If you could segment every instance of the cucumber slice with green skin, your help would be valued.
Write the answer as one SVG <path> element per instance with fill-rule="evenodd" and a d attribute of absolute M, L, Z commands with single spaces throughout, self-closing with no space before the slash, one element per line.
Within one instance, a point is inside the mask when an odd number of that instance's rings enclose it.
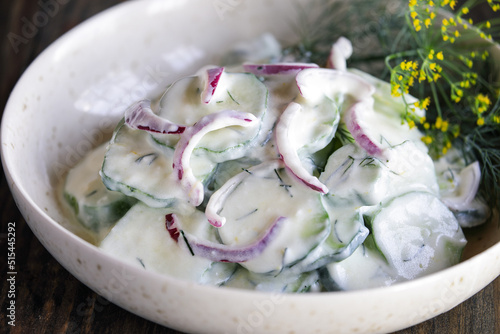
<path fill-rule="evenodd" d="M 365 212 L 371 233 L 362 247 L 347 259 L 338 263 L 330 264 L 327 267 L 332 277 L 342 289 L 346 290 L 387 285 L 397 282 L 409 280 L 433 273 L 451 266 L 459 262 L 466 240 L 460 227 L 452 212 L 433 194 L 422 192 L 411 192 L 385 202 L 378 206 L 366 210 Z"/>
<path fill-rule="evenodd" d="M 375 242 L 391 266 L 396 269 L 398 276 L 405 279 L 412 279 L 418 277 L 424 273 L 431 273 L 446 268 L 459 262 L 466 241 L 462 231 L 454 215 L 435 195 L 422 192 L 412 192 L 394 199 L 383 205 L 373 217 L 371 227 Z"/>
<path fill-rule="evenodd" d="M 355 144 L 347 144 L 336 151 L 330 156 L 324 171 L 318 179 L 330 189 L 327 195 L 331 201 L 354 207 L 361 206 L 375 205 L 386 199 L 394 197 L 410 191 L 426 191 L 438 194 L 439 190 L 434 172 L 434 165 L 432 159 L 416 145 L 412 141 L 407 141 L 402 144 L 392 147 L 385 152 L 387 158 L 383 160 L 369 155 L 365 151 Z"/>
<path fill-rule="evenodd" d="M 79 164 L 69 171 L 65 182 L 63 195 L 65 199 L 74 212 L 79 222 L 88 229 L 99 234 L 102 231 L 106 231 L 119 219 L 125 214 L 136 201 L 136 199 L 128 197 L 121 193 L 108 190 L 102 182 L 99 172 L 106 149 L 106 145 L 102 145 L 90 152 L 81 160 Z"/>
<path fill-rule="evenodd" d="M 145 131 L 132 129 L 122 121 L 117 127 L 107 149 L 101 171 L 102 180 L 108 189 L 121 192 L 126 195 L 140 200 L 151 207 L 167 207 L 179 204 L 187 199 L 179 184 L 178 176 L 172 169 L 174 149 L 154 141 L 150 134 Z M 190 165 L 196 178 L 202 182 L 210 176 L 216 165 L 205 157 L 200 157 L 194 154 L 190 161 Z"/>
<path fill-rule="evenodd" d="M 236 175 L 254 166 L 258 165 L 262 163 L 262 161 L 256 159 L 248 158 L 240 158 L 242 159 L 231 160 L 218 164 L 216 169 L 211 178 L 210 183 L 207 184 L 207 188 L 212 191 L 215 191 L 219 189 L 230 179 Z"/>
<path fill-rule="evenodd" d="M 309 253 L 307 257 L 292 268 L 297 272 L 305 272 L 318 269 L 330 263 L 341 261 L 352 255 L 355 250 L 364 242 L 370 231 L 364 226 L 364 219 L 361 210 L 349 207 L 345 207 L 336 203 L 331 203 L 327 197 L 323 197 L 323 203 L 329 214 L 329 218 L 332 223 L 331 231 L 327 239 Z"/>
<path fill-rule="evenodd" d="M 104 252 L 120 258 L 139 267 L 193 282 L 198 282 L 203 284 L 218 285 L 227 280 L 232 274 L 234 270 L 234 264 L 216 264 L 202 257 L 193 256 L 184 242 L 179 238 L 178 242 L 171 238 L 165 226 L 165 216 L 175 210 L 168 208 L 151 208 L 139 202 L 129 210 L 125 216 L 119 220 L 104 240 L 100 243 L 99 248 Z M 183 215 L 183 227 L 187 232 L 208 240 L 215 235 L 210 224 L 198 224 L 204 218 L 202 213 L 194 209 L 189 214 Z"/>
<path fill-rule="evenodd" d="M 235 110 L 252 114 L 258 119 L 262 121 L 266 115 L 268 91 L 266 87 L 255 75 L 247 73 L 230 73 L 223 71 L 220 76 L 218 83 L 213 95 L 208 103 L 202 102 L 201 95 L 204 90 L 205 83 L 202 75 L 183 78 L 173 84 L 166 92 L 160 101 L 159 116 L 167 119 L 174 123 L 183 124 L 191 126 L 204 116 L 225 110 Z M 206 134 L 195 150 L 206 155 L 216 162 L 220 162 L 239 158 L 245 155 L 248 148 L 258 140 L 261 129 L 260 125 L 252 128 L 229 127 Z M 168 146 L 175 146 L 179 136 L 152 135 L 158 140 L 163 142 Z"/>
<path fill-rule="evenodd" d="M 222 286 L 243 289 L 271 292 L 290 293 L 303 293 L 317 291 L 320 289 L 318 272 L 314 271 L 297 274 L 297 273 L 285 270 L 278 275 L 256 274 L 240 266 L 235 272 L 233 276 L 227 280 L 227 282 Z"/>
<path fill-rule="evenodd" d="M 363 244 L 354 251 L 352 255 L 340 262 L 333 262 L 327 265 L 320 270 L 320 280 L 324 288 L 328 291 L 356 290 L 388 286 L 395 283 L 396 281 L 391 274 L 392 270 L 387 265 L 382 255 L 376 250 L 367 247 Z"/>
<path fill-rule="evenodd" d="M 222 242 L 227 245 L 238 246 L 252 243 L 279 216 L 286 218 L 276 238 L 269 243 L 264 251 L 253 259 L 240 264 L 254 273 L 275 273 L 304 259 L 310 251 L 323 242 L 330 232 L 330 221 L 321 201 L 320 195 L 305 186 L 288 173 L 279 160 L 260 165 L 240 173 L 219 190 L 225 194 L 221 199 L 220 211 L 208 204 L 206 213 L 213 209 L 226 219 L 226 223 L 217 230 Z M 218 197 L 217 192 L 211 198 Z"/>

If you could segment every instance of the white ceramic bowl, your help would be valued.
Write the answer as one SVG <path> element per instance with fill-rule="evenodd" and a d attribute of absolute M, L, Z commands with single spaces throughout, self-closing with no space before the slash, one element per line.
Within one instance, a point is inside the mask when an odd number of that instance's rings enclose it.
<path fill-rule="evenodd" d="M 192 333 L 273 333 L 388 332 L 411 326 L 449 310 L 483 288 L 500 274 L 500 233 L 497 224 L 490 224 L 470 237 L 465 260 L 458 265 L 427 277 L 385 288 L 351 292 L 281 295 L 202 286 L 159 275 L 128 264 L 102 253 L 75 228 L 57 200 L 57 188 L 64 173 L 89 149 L 105 139 L 126 105 L 133 100 L 152 95 L 179 76 L 190 73 L 202 65 L 217 61 L 217 56 L 237 41 L 251 39 L 268 30 L 284 41 L 293 39 L 289 23 L 296 17 L 294 9 L 287 1 L 270 0 L 226 1 L 229 7 L 217 7 L 218 1 L 190 0 L 130 1 L 100 14 L 66 34 L 39 56 L 20 79 L 9 100 L 3 118 L 1 132 L 3 164 L 14 198 L 30 227 L 42 243 L 59 262 L 83 283 L 118 305 L 145 318 L 172 328 Z"/>

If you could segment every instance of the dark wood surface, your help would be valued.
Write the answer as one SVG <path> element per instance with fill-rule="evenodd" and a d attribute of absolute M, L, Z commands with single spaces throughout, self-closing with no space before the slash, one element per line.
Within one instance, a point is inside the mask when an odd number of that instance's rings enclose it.
<path fill-rule="evenodd" d="M 11 195 L 2 171 L 1 175 L 0 196 L 1 231 L 0 236 L 1 251 L 0 270 L 1 283 L 0 306 L 0 333 L 173 333 L 179 332 L 165 328 L 134 315 L 108 302 L 78 281 L 54 260 L 33 235 L 17 208 Z M 0 110 L 3 110 L 10 92 L 23 72 L 39 53 L 58 37 L 85 19 L 121 1 L 117 0 L 43 0 L 39 1 L 17 0 L 0 0 L 1 70 L 0 85 Z M 461 333 L 476 333 L 487 334 L 500 333 L 500 278 L 498 278 L 473 297 L 448 312 L 417 326 L 398 332 L 398 334 Z M 14 221 L 16 225 L 16 327 L 8 326 L 7 309 L 8 305 L 7 258 L 7 224 Z M 44 10 L 40 3 L 58 3 L 57 8 L 53 6 L 50 18 L 27 38 L 26 21 L 31 22 L 38 12 Z M 10 32 L 23 38 L 14 43 L 8 37 Z"/>

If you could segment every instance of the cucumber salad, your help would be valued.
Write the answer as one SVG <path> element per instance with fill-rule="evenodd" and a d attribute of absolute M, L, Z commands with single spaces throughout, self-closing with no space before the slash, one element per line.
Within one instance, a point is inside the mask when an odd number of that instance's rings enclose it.
<path fill-rule="evenodd" d="M 137 101 L 126 110 L 110 141 L 88 153 L 68 174 L 64 184 L 63 197 L 80 223 L 99 238 L 98 247 L 104 252 L 149 270 L 202 284 L 281 292 L 331 291 L 361 289 L 389 285 L 427 275 L 458 263 L 466 242 L 462 229 L 478 225 L 488 220 L 491 211 L 476 195 L 481 175 L 478 163 L 466 164 L 460 154 L 452 150 L 438 160 L 431 160 L 419 130 L 400 121 L 412 96 L 392 97 L 390 84 L 361 71 L 345 66 L 353 47 L 347 39 L 341 38 L 333 46 L 326 67 L 294 61 L 281 56 L 274 40 L 266 35 L 243 50 L 236 49 L 229 53 L 223 66 L 205 66 L 193 75 L 175 81 L 158 99 Z"/>

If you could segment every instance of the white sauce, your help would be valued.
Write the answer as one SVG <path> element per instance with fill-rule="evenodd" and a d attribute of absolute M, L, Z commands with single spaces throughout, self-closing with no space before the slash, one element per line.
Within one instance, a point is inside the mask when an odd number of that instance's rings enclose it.
<path fill-rule="evenodd" d="M 465 241 L 456 219 L 439 199 L 440 191 L 434 165 L 420 139 L 421 133 L 400 123 L 401 101 L 392 100 L 385 85 L 373 78 L 356 72 L 331 76 L 324 68 L 316 81 L 314 69 L 308 69 L 301 96 L 294 75 L 270 76 L 261 81 L 249 74 L 224 73 L 209 104 L 201 102 L 202 81 L 197 77 L 184 78 L 172 85 L 160 101 L 158 114 L 174 123 L 191 126 L 205 115 L 229 109 L 252 113 L 260 122 L 258 127 L 229 127 L 207 133 L 195 149 L 189 167 L 199 182 L 205 185 L 205 201 L 199 209 L 191 206 L 172 167 L 172 156 L 180 135 L 159 135 L 131 129 L 124 125 L 109 147 L 102 172 L 108 186 L 140 200 L 115 226 L 99 246 L 103 251 L 150 270 L 201 283 L 290 291 L 319 287 L 317 269 L 324 268 L 333 284 L 343 289 L 358 289 L 390 284 L 430 273 L 456 263 Z M 255 258 L 237 265 L 221 263 L 216 265 L 207 259 L 191 255 L 188 239 L 173 240 L 165 227 L 165 215 L 174 212 L 182 219 L 181 229 L 198 242 L 219 242 L 228 247 L 242 247 L 259 241 L 262 235 L 278 217 L 287 218 L 277 236 Z M 341 114 L 355 102 L 365 98 L 374 99 L 369 110 L 364 111 L 360 125 L 383 149 L 383 156 L 372 157 L 356 143 L 348 144 L 331 153 L 332 149 L 319 153 L 330 141 L 337 127 L 335 113 Z M 289 130 L 294 148 L 299 151 L 300 161 L 308 172 L 328 188 L 328 194 L 323 195 L 308 187 L 280 162 L 273 131 L 283 111 L 290 102 L 300 103 L 302 111 Z M 227 183 L 236 183 L 214 210 L 227 221 L 218 230 L 209 225 L 203 211 L 210 196 Z M 88 185 L 75 183 L 70 186 L 80 195 Z M 378 248 L 370 247 L 369 240 L 374 240 Z M 331 115 L 324 112 L 337 108 Z M 356 82 L 363 82 L 361 90 Z"/>

